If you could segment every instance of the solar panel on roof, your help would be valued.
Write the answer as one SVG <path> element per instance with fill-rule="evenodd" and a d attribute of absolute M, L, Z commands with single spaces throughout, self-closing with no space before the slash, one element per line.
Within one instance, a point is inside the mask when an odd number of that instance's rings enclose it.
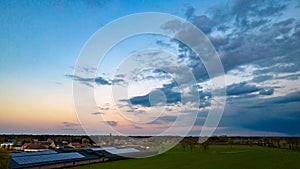
<path fill-rule="evenodd" d="M 92 151 L 98 151 L 105 150 L 118 149 L 115 147 L 102 147 L 100 148 L 91 148 Z"/>
<path fill-rule="evenodd" d="M 26 156 L 30 156 L 43 155 L 52 154 L 56 154 L 57 152 L 53 150 L 46 150 L 48 151 L 33 152 L 24 152 L 16 153 L 12 153 L 12 157 L 17 157 Z"/>
<path fill-rule="evenodd" d="M 35 163 L 49 162 L 54 161 L 66 160 L 73 159 L 84 158 L 86 157 L 81 154 L 76 152 L 72 152 L 74 153 L 64 153 L 50 154 L 46 155 L 32 156 L 12 157 L 14 158 L 12 159 L 20 165 L 30 164 Z"/>

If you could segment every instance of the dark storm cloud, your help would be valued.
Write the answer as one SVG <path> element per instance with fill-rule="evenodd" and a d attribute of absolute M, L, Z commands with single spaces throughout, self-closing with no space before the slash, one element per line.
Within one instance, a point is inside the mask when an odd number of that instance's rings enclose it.
<path fill-rule="evenodd" d="M 169 87 L 173 85 L 171 84 L 169 84 L 170 86 L 157 89 L 164 92 L 167 99 L 167 105 L 173 106 L 181 101 L 182 98 L 181 93 L 177 92 L 174 92 L 171 87 Z M 153 105 L 151 105 L 150 102 L 149 97 L 151 93 L 145 94 L 147 95 L 133 97 L 129 99 L 130 103 L 133 105 L 139 105 L 147 107 L 155 106 Z M 207 107 L 211 105 L 211 94 L 212 93 L 208 92 L 199 91 L 199 97 L 200 101 L 199 104 L 199 108 L 203 108 Z M 167 111 L 172 111 L 172 109 L 168 108 L 164 109 Z M 190 99 L 187 97 L 185 97 L 185 99 Z M 121 100 L 127 102 L 128 100 Z M 194 101 L 192 100 L 187 100 L 190 101 Z"/>
<path fill-rule="evenodd" d="M 242 127 L 245 128 L 260 131 L 273 132 L 275 131 L 281 133 L 286 133 L 294 135 L 296 134 L 300 134 L 299 127 L 300 129 L 299 119 L 291 119 L 273 118 L 267 118 L 260 121 L 253 123 L 244 124 Z"/>
<path fill-rule="evenodd" d="M 246 129 L 256 131 L 272 132 L 276 132 L 291 135 L 300 134 L 299 122 L 300 120 L 300 91 L 299 91 L 283 96 L 279 96 L 271 98 L 266 99 L 258 97 L 252 97 L 240 99 L 241 98 L 231 99 L 229 104 L 227 104 L 220 125 L 222 127 L 227 127 L 241 130 Z"/>
<path fill-rule="evenodd" d="M 266 67 L 272 66 L 274 61 L 276 63 L 285 63 L 290 62 L 299 63 L 300 61 L 294 59 L 292 60 L 286 59 L 286 57 L 296 56 L 300 54 L 298 47 L 300 44 L 299 38 L 297 36 L 299 31 L 295 30 L 295 33 L 291 36 L 290 32 L 298 26 L 293 23 L 299 22 L 299 19 L 291 18 L 284 20 L 278 20 L 279 17 L 286 11 L 288 2 L 276 1 L 251 1 L 237 0 L 225 5 L 217 5 L 209 9 L 207 14 L 198 16 L 193 12 L 194 16 L 189 20 L 208 35 L 211 41 L 219 53 L 225 70 L 226 72 L 239 67 L 240 65 L 253 64 Z M 190 60 L 189 64 L 195 73 L 204 71 L 198 58 L 194 57 L 192 53 L 186 52 L 186 48 L 183 53 L 178 57 L 182 58 L 186 57 Z M 231 30 L 231 33 L 227 33 L 225 36 L 211 34 L 215 30 Z M 208 80 L 207 74 L 196 75 L 198 81 Z M 282 56 L 285 58 L 281 62 L 275 59 L 276 56 Z M 289 67 L 283 67 L 276 72 L 288 71 Z M 299 70 L 299 64 L 295 64 L 294 69 L 290 70 L 291 71 Z M 183 44 L 179 44 L 179 48 L 185 48 Z M 278 38 L 282 35 L 282 39 Z"/>
<path fill-rule="evenodd" d="M 181 93 L 179 92 L 175 92 L 171 89 L 176 88 L 176 84 L 175 83 L 171 83 L 169 84 L 165 84 L 162 88 L 156 89 L 162 91 L 165 95 L 167 104 L 169 104 L 176 103 L 181 101 Z M 147 107 L 151 107 L 151 104 L 149 98 L 151 93 L 149 93 L 147 94 L 142 96 L 138 96 L 130 98 L 129 100 L 132 105 L 141 105 Z M 127 101 L 126 99 L 125 101 Z"/>
<path fill-rule="evenodd" d="M 233 84 L 227 87 L 227 94 L 228 96 L 233 95 L 239 95 L 251 93 L 256 92 L 260 90 L 260 88 L 259 88 L 254 85 L 250 85 L 245 82 L 240 82 L 242 83 L 234 84 Z"/>

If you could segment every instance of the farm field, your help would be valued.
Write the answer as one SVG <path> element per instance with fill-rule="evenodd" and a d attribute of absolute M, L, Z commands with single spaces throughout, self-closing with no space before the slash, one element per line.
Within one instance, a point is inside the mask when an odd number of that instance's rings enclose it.
<path fill-rule="evenodd" d="M 195 147 L 192 153 L 188 148 L 184 151 L 182 147 L 177 146 L 165 153 L 154 157 L 139 159 L 130 159 L 117 161 L 113 161 L 77 167 L 72 169 L 95 169 L 99 168 L 104 169 L 130 169 L 134 168 L 145 169 L 193 169 L 259 169 L 300 169 L 300 152 L 282 149 L 254 146 L 233 146 L 232 148 L 229 146 L 210 146 L 208 151 L 204 152 L 200 147 Z"/>

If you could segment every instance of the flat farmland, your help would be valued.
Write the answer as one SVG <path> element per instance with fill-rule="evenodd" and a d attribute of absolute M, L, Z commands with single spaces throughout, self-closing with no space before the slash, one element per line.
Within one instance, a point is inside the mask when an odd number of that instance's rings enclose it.
<path fill-rule="evenodd" d="M 112 161 L 95 164 L 76 167 L 72 169 L 131 169 L 135 168 L 142 169 L 261 169 L 300 169 L 300 152 L 282 149 L 254 146 L 233 146 L 232 148 L 229 146 L 209 146 L 208 152 L 204 152 L 200 147 L 195 147 L 192 152 L 188 148 L 184 151 L 182 147 L 177 146 L 165 153 L 157 156 L 139 159 L 129 159 L 116 161 Z"/>

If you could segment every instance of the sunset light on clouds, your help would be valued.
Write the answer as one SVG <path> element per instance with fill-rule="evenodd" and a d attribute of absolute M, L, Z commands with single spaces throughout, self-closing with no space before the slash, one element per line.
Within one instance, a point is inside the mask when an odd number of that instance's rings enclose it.
<path fill-rule="evenodd" d="M 213 2 L 209 1 L 99 1 L 10 1 L 0 0 L 0 132 L 20 134 L 85 134 L 89 130 L 87 134 L 102 134 L 157 135 L 170 128 L 179 116 L 183 116 L 181 125 L 169 133 L 176 135 L 191 128 L 187 135 L 199 135 L 202 130 L 213 130 L 213 128 L 203 126 L 210 110 L 215 109 L 213 102 L 219 99 L 212 97 L 213 88 L 226 91 L 226 104 L 222 118 L 214 135 L 249 135 L 292 136 L 300 134 L 300 52 L 299 48 L 300 44 L 300 3 L 296 1 L 244 1 L 234 0 Z M 184 44 L 168 37 L 155 34 L 143 34 L 124 39 L 112 47 L 97 67 L 89 65 L 78 67 L 78 59 L 89 38 L 106 25 L 119 18 L 127 15 L 144 12 L 155 12 L 171 14 L 193 24 L 207 36 L 220 58 L 225 74 L 226 87 L 212 85 L 212 81 L 222 80 L 220 76 L 210 77 L 202 60 Z M 92 90 L 98 109 L 83 116 L 78 113 L 74 104 L 74 82 Z M 167 63 L 176 63 L 176 69 L 161 69 L 145 67 L 132 77 L 124 72 L 126 64 L 134 67 L 144 62 L 149 62 L 162 67 Z M 180 96 L 189 94 L 195 90 L 199 96 L 199 107 L 192 100 L 182 101 Z M 128 89 L 128 98 L 113 98 L 113 92 L 118 87 Z M 195 79 L 196 85 L 183 84 L 180 88 L 177 81 L 188 81 L 188 74 L 184 70 L 189 70 Z M 89 78 L 76 75 L 76 71 L 86 74 L 96 72 L 95 78 Z M 137 25 L 132 25 L 120 29 L 132 29 Z M 108 127 L 114 129 L 116 133 L 104 129 Z M 194 116 L 193 111 L 198 111 L 196 118 L 189 119 Z M 90 117 L 95 123 L 86 123 Z M 125 85 L 124 81 L 130 81 L 129 86 Z M 169 61 L 162 63 L 163 58 Z M 193 126 L 185 125 L 193 122 Z M 147 49 L 153 49 L 150 53 Z"/>

